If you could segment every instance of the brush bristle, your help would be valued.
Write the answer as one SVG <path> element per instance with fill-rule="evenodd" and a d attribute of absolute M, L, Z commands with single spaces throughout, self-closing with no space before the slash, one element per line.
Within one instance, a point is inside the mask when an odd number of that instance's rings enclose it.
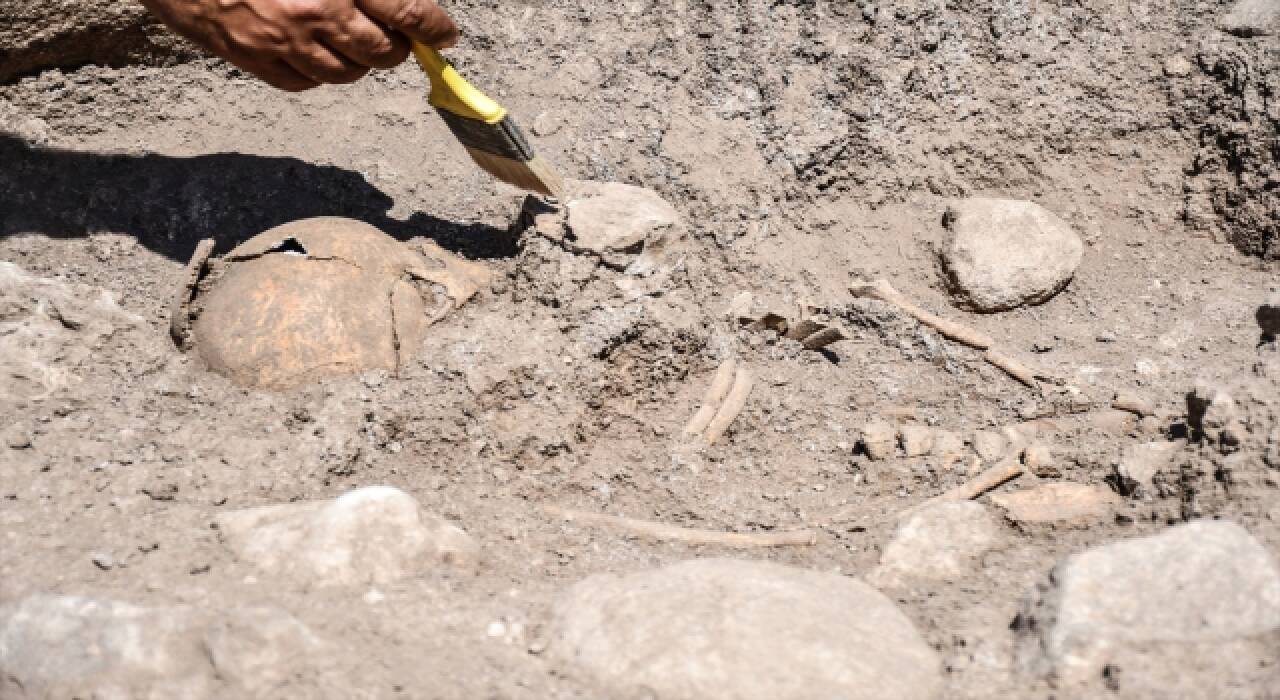
<path fill-rule="evenodd" d="M 563 200 L 564 190 L 564 182 L 560 175 L 548 164 L 537 156 L 529 160 L 517 160 L 493 154 L 476 148 L 466 147 L 467 152 L 477 165 L 497 179 L 522 189 L 536 192 Z"/>

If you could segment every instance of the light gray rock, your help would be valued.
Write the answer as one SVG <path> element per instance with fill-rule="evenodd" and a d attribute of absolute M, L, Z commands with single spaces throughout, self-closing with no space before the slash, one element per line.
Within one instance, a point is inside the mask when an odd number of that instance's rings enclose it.
<path fill-rule="evenodd" d="M 939 658 L 894 603 L 867 585 L 853 579 L 769 563 L 721 559 L 696 560 L 631 575 L 595 575 L 575 585 L 556 603 L 552 645 L 562 662 L 600 685 L 600 697 L 642 697 L 660 700 L 782 700 L 820 698 L 883 700 L 937 698 L 941 691 Z"/>
<path fill-rule="evenodd" d="M 227 513 L 216 520 L 225 541 L 238 556 L 270 575 L 310 587 L 376 584 L 386 584 L 441 566 L 457 569 L 472 569 L 478 560 L 478 547 L 469 535 L 442 518 L 425 513 L 413 497 L 393 487 L 375 486 L 354 490 L 334 500 L 269 506 Z"/>
<path fill-rule="evenodd" d="M 658 264 L 657 255 L 682 229 L 682 220 L 676 209 L 652 190 L 619 183 L 577 182 L 571 183 L 571 195 L 566 203 L 567 219 L 560 242 L 571 250 L 593 254 L 609 265 L 621 268 L 637 263 L 646 268 Z M 648 269 L 636 273 L 644 274 Z"/>
<path fill-rule="evenodd" d="M 979 430 L 974 433 L 971 440 L 974 450 L 984 462 L 993 463 L 997 461 L 1005 455 L 1009 447 L 1009 442 L 1001 433 L 990 430 Z"/>
<path fill-rule="evenodd" d="M 38 594 L 0 607 L 0 697 L 80 697 L 132 699 L 262 697 L 269 690 L 279 691 L 293 675 L 303 670 L 298 664 L 316 653 L 323 645 L 303 624 L 281 610 L 261 607 L 241 608 L 218 614 L 188 606 L 146 607 L 118 601 L 46 594 Z"/>
<path fill-rule="evenodd" d="M 1246 38 L 1280 33 L 1280 3 L 1275 0 L 1238 0 L 1221 20 L 1219 25 L 1222 30 L 1234 35 Z"/>
<path fill-rule="evenodd" d="M 1241 527 L 1227 521 L 1194 521 L 1152 536 L 1121 541 L 1070 556 L 1055 567 L 1047 585 L 1032 592 L 1014 624 L 1019 636 L 1018 660 L 1025 671 L 1049 676 L 1062 688 L 1099 685 L 1104 667 L 1119 680 L 1126 697 L 1221 697 L 1222 688 L 1277 687 L 1278 673 L 1274 659 L 1275 644 L 1280 641 L 1280 571 L 1270 553 Z"/>
<path fill-rule="evenodd" d="M 925 426 L 907 425 L 901 428 L 899 432 L 900 441 L 906 457 L 917 457 L 929 454 L 933 446 L 934 436 L 932 429 Z"/>
<path fill-rule="evenodd" d="M 893 426 L 886 421 L 880 420 L 874 420 L 867 423 L 862 430 L 859 441 L 869 458 L 873 460 L 883 460 L 893 456 L 896 444 L 896 432 Z"/>
<path fill-rule="evenodd" d="M 1152 494 L 1154 477 L 1171 463 L 1172 459 L 1182 447 L 1184 443 L 1171 441 L 1164 441 L 1131 445 L 1125 449 L 1115 467 L 1115 474 L 1117 487 L 1124 495 L 1141 497 Z"/>
<path fill-rule="evenodd" d="M 881 587 L 897 586 L 915 580 L 957 580 L 970 574 L 980 562 L 981 556 L 998 545 L 1001 538 L 1000 526 L 983 505 L 971 501 L 939 503 L 925 507 L 906 518 L 900 525 L 882 554 L 879 565 L 869 577 L 870 582 Z"/>
<path fill-rule="evenodd" d="M 949 236 L 943 247 L 941 258 L 949 287 L 958 306 L 978 312 L 995 312 L 1048 301 L 1070 282 L 1083 256 L 1083 242 L 1070 226 L 1043 207 L 1028 201 L 974 198 L 951 203 L 944 217 Z"/>

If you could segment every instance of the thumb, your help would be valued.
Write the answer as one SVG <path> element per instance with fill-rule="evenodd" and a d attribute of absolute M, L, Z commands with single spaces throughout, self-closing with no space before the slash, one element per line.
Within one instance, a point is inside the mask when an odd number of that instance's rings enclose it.
<path fill-rule="evenodd" d="M 363 12 L 371 18 L 419 42 L 435 48 L 445 48 L 456 44 L 459 32 L 457 26 L 445 11 L 433 0 L 357 0 L 357 4 Z"/>

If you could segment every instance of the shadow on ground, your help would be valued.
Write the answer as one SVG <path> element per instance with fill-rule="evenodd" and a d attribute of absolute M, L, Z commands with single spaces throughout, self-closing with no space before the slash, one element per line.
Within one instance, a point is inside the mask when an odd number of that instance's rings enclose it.
<path fill-rule="evenodd" d="M 311 164 L 297 159 L 226 153 L 186 157 L 156 155 L 106 154 L 36 147 L 13 135 L 0 132 L 0 237 L 29 233 L 61 238 L 85 236 L 97 232 L 128 233 L 150 249 L 185 263 L 201 238 L 216 238 L 220 252 L 266 229 L 293 220 L 315 216 L 343 216 L 365 221 L 401 240 L 423 236 L 469 258 L 511 257 L 516 251 L 515 239 L 507 231 L 482 224 L 459 224 L 416 211 L 406 221 L 390 218 L 393 200 L 357 172 L 333 166 Z"/>

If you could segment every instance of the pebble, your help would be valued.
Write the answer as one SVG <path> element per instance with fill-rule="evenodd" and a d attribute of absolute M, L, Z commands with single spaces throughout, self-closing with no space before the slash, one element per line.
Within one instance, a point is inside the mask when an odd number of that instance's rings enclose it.
<path fill-rule="evenodd" d="M 1273 0 L 1238 0 L 1218 24 L 1222 30 L 1239 37 L 1248 38 L 1271 35 L 1280 33 L 1280 4 Z"/>
<path fill-rule="evenodd" d="M 934 436 L 931 429 L 925 426 L 907 425 L 900 428 L 899 437 L 906 457 L 917 457 L 929 454 L 932 448 Z"/>
<path fill-rule="evenodd" d="M 598 574 L 573 585 L 555 605 L 550 653 L 599 685 L 598 697 L 698 698 L 708 700 L 797 700 L 823 697 L 856 700 L 924 700 L 942 696 L 940 658 L 896 605 L 881 593 L 856 579 L 776 564 L 728 559 L 700 559 L 626 575 Z"/>
<path fill-rule="evenodd" d="M 986 313 L 1008 310 L 1025 305 L 1043 303 L 1059 292 L 1070 282 L 1083 256 L 1083 241 L 1068 224 L 1051 212 L 1032 202 L 1016 200 L 974 198 L 951 202 L 943 219 L 950 234 L 942 249 L 942 264 L 957 305 L 970 310 Z"/>
<path fill-rule="evenodd" d="M 870 459 L 875 460 L 883 460 L 893 456 L 896 442 L 896 432 L 893 426 L 884 420 L 873 420 L 863 427 L 860 438 L 860 443 Z"/>
<path fill-rule="evenodd" d="M 940 581 L 960 579 L 971 573 L 979 564 L 981 556 L 998 545 L 1002 536 L 999 525 L 984 506 L 972 501 L 938 503 L 924 507 L 907 517 L 900 525 L 882 554 L 879 565 L 868 578 L 877 587 L 894 587 L 913 580 Z"/>
<path fill-rule="evenodd" d="M 471 569 L 478 561 L 478 546 L 463 530 L 441 518 L 424 512 L 412 495 L 386 485 L 359 488 L 333 500 L 269 506 L 232 512 L 219 516 L 216 521 L 226 543 L 240 558 L 272 576 L 292 581 L 305 588 L 329 586 L 385 584 L 413 576 L 428 568 Z"/>
<path fill-rule="evenodd" d="M 999 432 L 987 430 L 974 431 L 971 441 L 973 449 L 984 462 L 994 463 L 1004 456 L 1008 448 L 1008 440 Z"/>
<path fill-rule="evenodd" d="M 1163 441 L 1138 444 L 1127 447 L 1116 464 L 1115 471 L 1116 482 L 1121 493 L 1127 496 L 1141 497 L 1152 495 L 1154 477 L 1172 462 L 1173 458 L 1184 444 L 1180 442 Z"/>
<path fill-rule="evenodd" d="M 1280 570 L 1269 551 L 1239 525 L 1226 521 L 1193 521 L 1152 536 L 1124 540 L 1075 554 L 1058 563 L 1045 585 L 1032 589 L 1013 626 L 1018 636 L 1018 661 L 1023 670 L 1053 678 L 1058 690 L 1070 697 L 1101 696 L 1105 670 L 1118 677 L 1125 697 L 1222 697 L 1223 688 L 1276 687 L 1274 647 L 1262 636 L 1280 631 Z"/>
<path fill-rule="evenodd" d="M 210 699 L 228 697 L 261 697 L 301 674 L 310 674 L 305 666 L 322 644 L 304 625 L 282 610 L 268 607 L 246 607 L 216 612 L 185 606 L 147 607 L 120 601 L 40 593 L 0 606 L 0 678 L 5 679 L 0 696 L 11 697 L 4 690 L 19 687 L 19 697 L 172 698 Z M 307 696 L 305 689 L 292 685 L 292 691 Z"/>
<path fill-rule="evenodd" d="M 1069 482 L 1050 482 L 1028 489 L 992 494 L 991 499 L 992 503 L 1003 510 L 1009 520 L 1020 523 L 1068 523 L 1091 524 L 1101 521 L 1118 505 L 1119 499 L 1107 487 Z"/>
<path fill-rule="evenodd" d="M 1055 477 L 1060 475 L 1051 447 L 1043 443 L 1034 443 L 1025 448 L 1022 457 L 1023 464 L 1035 475 L 1041 477 Z"/>

